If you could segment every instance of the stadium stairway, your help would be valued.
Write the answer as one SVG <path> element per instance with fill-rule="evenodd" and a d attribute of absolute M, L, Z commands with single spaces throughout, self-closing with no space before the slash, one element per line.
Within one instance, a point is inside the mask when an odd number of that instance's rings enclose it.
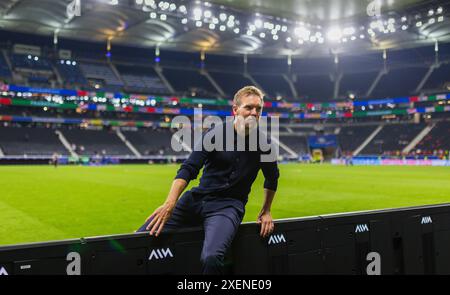
<path fill-rule="evenodd" d="M 74 157 L 78 157 L 78 154 L 74 151 L 73 150 L 70 144 L 67 140 L 63 134 L 60 130 L 56 130 L 55 132 L 57 135 L 62 144 L 67 150 L 70 154 L 70 155 Z"/>
<path fill-rule="evenodd" d="M 4 59 L 9 68 L 10 72 L 12 72 L 12 64 L 7 53 L 5 49 L 3 49 L 2 52 Z"/>
<path fill-rule="evenodd" d="M 271 139 L 283 149 L 289 153 L 292 157 L 297 158 L 299 157 L 299 155 L 285 144 L 283 143 L 279 140 L 272 136 Z"/>
<path fill-rule="evenodd" d="M 258 88 L 264 93 L 266 94 L 269 92 L 266 92 L 264 88 L 256 81 L 250 73 L 246 72 L 244 73 L 244 77 L 251 81 L 253 85 L 254 85 Z"/>
<path fill-rule="evenodd" d="M 402 153 L 408 153 L 413 149 L 414 149 L 419 142 L 435 127 L 436 123 L 433 123 L 433 124 L 426 126 L 403 150 Z"/>
<path fill-rule="evenodd" d="M 282 76 L 289 86 L 291 93 L 293 96 L 293 98 L 298 98 L 298 93 L 292 80 L 287 74 L 282 74 Z"/>
<path fill-rule="evenodd" d="M 201 69 L 200 72 L 203 76 L 204 75 L 207 79 L 220 95 L 223 98 L 227 96 L 223 90 L 209 73 L 205 69 Z"/>
<path fill-rule="evenodd" d="M 176 91 L 175 90 L 163 73 L 163 69 L 159 66 L 157 64 L 154 68 L 154 69 L 156 73 L 159 77 L 166 87 L 170 92 L 173 96 L 174 95 Z"/>
<path fill-rule="evenodd" d="M 130 150 L 133 154 L 139 158 L 142 158 L 142 156 L 137 149 L 133 146 L 131 142 L 129 142 L 125 136 L 120 130 L 121 129 L 116 129 L 116 133 L 117 135 L 122 141 Z"/>
<path fill-rule="evenodd" d="M 357 156 L 373 139 L 383 128 L 383 125 L 381 125 L 377 127 L 369 136 L 353 153 L 353 156 Z"/>

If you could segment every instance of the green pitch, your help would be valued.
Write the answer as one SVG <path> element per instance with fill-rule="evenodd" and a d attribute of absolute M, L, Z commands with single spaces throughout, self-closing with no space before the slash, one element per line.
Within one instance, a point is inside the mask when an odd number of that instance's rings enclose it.
<path fill-rule="evenodd" d="M 102 235 L 129 233 L 138 228 L 152 211 L 164 201 L 178 165 L 122 165 L 122 166 L 88 167 L 63 166 L 56 168 L 49 166 L 0 166 L 0 245 L 66 239 Z M 450 167 L 377 167 L 285 164 L 280 166 L 281 175 L 277 194 L 272 209 L 272 214 L 275 219 L 355 211 L 443 203 L 450 202 Z M 263 179 L 261 171 L 250 195 L 244 221 L 254 221 L 261 207 L 263 199 Z M 190 186 L 198 184 L 196 180 Z"/>

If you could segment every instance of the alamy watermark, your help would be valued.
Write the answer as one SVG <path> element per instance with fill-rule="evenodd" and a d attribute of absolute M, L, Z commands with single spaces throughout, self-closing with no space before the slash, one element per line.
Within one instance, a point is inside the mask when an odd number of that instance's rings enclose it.
<path fill-rule="evenodd" d="M 194 108 L 194 122 L 192 123 L 190 118 L 186 116 L 178 116 L 174 117 L 171 123 L 171 128 L 179 129 L 172 135 L 171 148 L 176 152 L 192 150 L 193 151 L 261 151 L 260 162 L 273 162 L 278 159 L 279 151 L 279 117 L 273 117 L 261 116 L 258 120 L 255 116 L 250 116 L 245 118 L 241 116 L 227 116 L 224 122 L 219 116 L 208 116 L 203 120 L 202 108 Z"/>

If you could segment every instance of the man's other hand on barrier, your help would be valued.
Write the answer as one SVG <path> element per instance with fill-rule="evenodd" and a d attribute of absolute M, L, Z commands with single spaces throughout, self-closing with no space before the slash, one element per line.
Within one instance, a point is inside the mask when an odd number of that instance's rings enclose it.
<path fill-rule="evenodd" d="M 158 236 L 163 228 L 165 224 L 170 218 L 176 203 L 166 202 L 161 206 L 159 207 L 147 218 L 146 222 L 151 221 L 148 225 L 146 229 L 150 231 L 150 235 L 152 235 L 156 232 L 155 236 Z"/>
<path fill-rule="evenodd" d="M 261 225 L 260 236 L 264 238 L 268 236 L 272 233 L 274 229 L 274 225 L 272 217 L 270 213 L 270 211 L 262 211 L 258 216 L 257 220 L 257 224 L 259 224 Z"/>

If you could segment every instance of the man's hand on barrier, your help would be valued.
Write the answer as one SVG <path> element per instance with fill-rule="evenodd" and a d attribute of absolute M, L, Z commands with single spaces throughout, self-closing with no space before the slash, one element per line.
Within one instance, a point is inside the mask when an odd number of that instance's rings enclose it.
<path fill-rule="evenodd" d="M 272 217 L 269 211 L 262 211 L 258 216 L 257 220 L 257 224 L 260 224 L 261 226 L 260 235 L 264 238 L 271 234 L 272 233 L 274 229 L 274 225 Z"/>
<path fill-rule="evenodd" d="M 170 203 L 166 202 L 161 206 L 156 209 L 147 219 L 146 222 L 151 221 L 147 227 L 148 228 L 145 229 L 150 230 L 150 235 L 152 235 L 156 232 L 155 236 L 157 237 L 159 235 L 165 224 L 170 218 L 172 213 L 175 206 L 175 204 Z"/>

